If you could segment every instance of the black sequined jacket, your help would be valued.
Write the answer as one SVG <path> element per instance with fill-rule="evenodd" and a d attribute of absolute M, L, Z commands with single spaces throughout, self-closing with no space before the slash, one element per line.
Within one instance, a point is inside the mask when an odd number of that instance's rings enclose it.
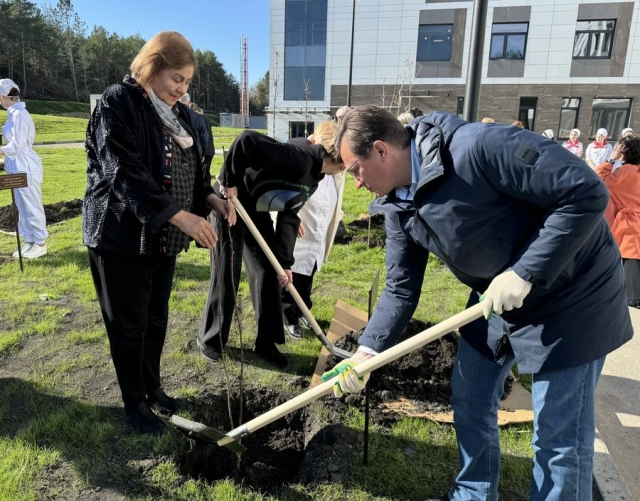
<path fill-rule="evenodd" d="M 172 217 L 179 212 L 180 207 L 163 188 L 163 165 L 164 159 L 163 124 L 149 101 L 130 78 L 126 78 L 123 83 L 113 85 L 107 88 L 96 106 L 88 125 L 86 137 L 87 163 L 87 184 L 83 205 L 83 242 L 88 248 L 126 254 L 149 255 L 156 252 L 159 246 L 159 230 Z M 194 132 L 193 115 L 183 103 L 178 103 L 181 122 L 186 123 L 198 150 L 198 163 L 193 192 L 193 212 L 203 217 L 207 217 L 206 195 L 213 193 L 209 170 L 201 164 L 203 147 L 200 136 Z"/>

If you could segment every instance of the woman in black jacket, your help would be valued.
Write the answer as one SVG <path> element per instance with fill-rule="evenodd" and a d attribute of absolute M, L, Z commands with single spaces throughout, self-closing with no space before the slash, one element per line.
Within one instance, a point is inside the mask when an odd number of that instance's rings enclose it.
<path fill-rule="evenodd" d="M 285 343 L 281 297 L 281 287 L 287 287 L 292 281 L 293 252 L 300 223 L 297 213 L 313 193 L 325 175 L 336 175 L 344 170 L 344 165 L 333 144 L 333 134 L 315 145 L 300 137 L 283 143 L 255 131 L 244 131 L 232 142 L 218 178 L 220 195 L 228 199 L 229 218 L 212 217 L 221 241 L 211 253 L 211 274 L 210 287 L 198 335 L 197 343 L 204 357 L 212 361 L 218 360 L 228 340 L 243 261 L 253 303 L 256 324 L 255 355 L 282 369 L 287 368 L 289 361 L 275 345 Z M 236 196 L 286 273 L 279 277 L 242 219 L 233 225 L 235 211 L 230 200 Z M 275 229 L 269 212 L 278 212 Z"/>
<path fill-rule="evenodd" d="M 209 172 L 202 164 L 203 146 L 193 124 L 192 112 L 177 99 L 186 92 L 196 68 L 195 55 L 189 42 L 178 32 L 160 32 L 147 42 L 132 62 L 131 73 L 123 82 L 107 88 L 96 106 L 87 130 L 87 185 L 83 206 L 83 240 L 88 249 L 91 271 L 109 339 L 111 352 L 127 416 L 141 433 L 162 433 L 166 425 L 151 410 L 164 414 L 176 413 L 177 402 L 163 392 L 160 382 L 160 359 L 167 329 L 168 305 L 177 254 L 188 249 L 191 239 L 211 250 L 217 242 L 217 235 L 205 217 L 212 208 L 226 215 L 226 206 L 212 191 Z"/>

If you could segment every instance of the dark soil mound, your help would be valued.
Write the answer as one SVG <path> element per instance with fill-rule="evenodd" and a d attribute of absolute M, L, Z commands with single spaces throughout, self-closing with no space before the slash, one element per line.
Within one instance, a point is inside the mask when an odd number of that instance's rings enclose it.
<path fill-rule="evenodd" d="M 345 226 L 341 221 L 334 240 L 335 244 L 348 244 L 354 242 L 360 242 L 367 243 L 370 248 L 375 247 L 384 247 L 386 235 L 384 228 L 384 215 L 380 214 L 376 214 L 371 216 L 363 215 L 359 218 L 349 223 Z"/>
<path fill-rule="evenodd" d="M 375 371 L 371 378 L 371 391 L 372 417 L 375 422 L 386 421 L 393 418 L 373 410 L 378 404 L 405 398 L 415 406 L 417 411 L 438 413 L 452 411 L 449 402 L 451 395 L 451 379 L 458 343 L 458 334 L 452 332 L 428 344 Z M 401 335 L 399 343 L 431 327 L 431 324 L 412 319 Z M 349 333 L 337 341 L 335 345 L 354 353 L 358 348 L 357 341 L 363 331 Z M 364 393 L 346 395 L 343 399 L 344 403 L 359 407 L 364 407 Z M 331 368 L 340 361 L 329 355 L 325 371 Z M 505 396 L 509 393 L 513 380 L 509 377 L 505 383 Z"/>
<path fill-rule="evenodd" d="M 82 209 L 82 199 L 77 199 L 70 201 L 65 201 L 47 205 L 44 206 L 47 226 L 58 223 L 75 217 L 81 215 Z M 0 207 L 0 230 L 5 231 L 15 231 L 15 222 L 13 214 L 12 206 Z"/>
<path fill-rule="evenodd" d="M 450 382 L 458 343 L 456 334 L 452 332 L 439 339 L 428 344 L 375 371 L 371 378 L 371 392 L 372 408 L 380 403 L 396 400 L 402 397 L 409 399 L 420 410 L 435 412 L 450 411 L 449 400 L 451 395 Z M 350 333 L 339 340 L 335 345 L 352 352 L 357 351 L 357 341 L 363 331 Z M 412 320 L 401 336 L 400 342 L 432 326 L 424 322 Z M 364 405 L 364 394 L 355 394 L 344 397 L 344 402 L 356 406 Z M 327 368 L 333 367 L 338 361 L 329 356 Z M 375 420 L 382 418 L 374 415 Z"/>

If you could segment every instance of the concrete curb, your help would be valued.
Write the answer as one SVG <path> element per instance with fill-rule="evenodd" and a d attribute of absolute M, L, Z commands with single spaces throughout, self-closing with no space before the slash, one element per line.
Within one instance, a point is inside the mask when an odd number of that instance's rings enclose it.
<path fill-rule="evenodd" d="M 41 142 L 33 143 L 33 146 L 44 146 L 54 144 L 73 144 L 80 143 L 84 144 L 84 140 L 63 140 L 61 141 L 45 141 Z"/>
<path fill-rule="evenodd" d="M 603 501 L 634 501 L 634 498 L 626 484 L 597 428 L 596 429 L 596 437 L 594 443 L 594 456 L 593 475 L 599 491 L 602 497 Z"/>

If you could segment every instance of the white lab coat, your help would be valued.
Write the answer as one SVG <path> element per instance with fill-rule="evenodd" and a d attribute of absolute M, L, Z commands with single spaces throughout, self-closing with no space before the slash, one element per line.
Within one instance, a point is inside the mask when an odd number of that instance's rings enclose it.
<path fill-rule="evenodd" d="M 592 142 L 587 148 L 585 155 L 585 161 L 591 160 L 591 162 L 596 166 L 591 168 L 595 169 L 603 162 L 609 159 L 612 153 L 612 147 L 610 143 L 606 143 L 605 147 L 595 148 Z"/>
<path fill-rule="evenodd" d="M 305 236 L 296 240 L 294 251 L 294 257 L 295 261 L 291 271 L 302 275 L 311 276 L 315 265 L 319 271 L 322 265 L 327 259 L 343 214 L 341 207 L 344 188 L 344 173 L 333 176 L 325 176 L 320 182 L 317 189 L 298 213 L 305 230 Z"/>
<path fill-rule="evenodd" d="M 19 222 L 18 229 L 25 242 L 34 242 L 38 244 L 43 244 L 48 235 L 42 199 L 41 189 L 43 177 L 43 166 L 40 158 L 33 149 L 33 144 L 35 136 L 35 125 L 23 102 L 18 102 L 7 109 L 8 119 L 2 129 L 6 144 L 1 148 L 5 155 L 5 171 L 10 174 L 21 172 L 26 172 L 28 187 L 16 189 L 14 193 L 17 207 L 19 212 Z"/>

